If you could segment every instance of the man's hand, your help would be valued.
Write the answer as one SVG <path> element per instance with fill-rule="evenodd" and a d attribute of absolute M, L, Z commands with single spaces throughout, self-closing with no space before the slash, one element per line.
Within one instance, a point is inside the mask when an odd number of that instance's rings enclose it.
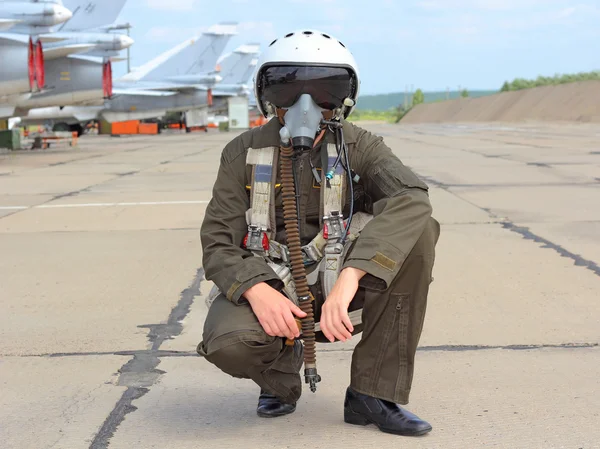
<path fill-rule="evenodd" d="M 360 279 L 366 275 L 366 272 L 358 269 L 348 267 L 341 271 L 340 275 L 328 297 L 326 299 L 321 311 L 320 324 L 321 330 L 325 336 L 331 343 L 337 339 L 344 342 L 351 338 L 354 330 L 348 314 L 348 308 L 358 289 Z"/>
<path fill-rule="evenodd" d="M 294 315 L 300 318 L 304 318 L 306 314 L 290 300 L 276 290 L 265 283 L 259 283 L 245 292 L 244 296 L 248 301 L 265 332 L 270 336 L 285 337 L 292 339 L 299 337 L 300 333 L 297 323 L 295 320 Z"/>

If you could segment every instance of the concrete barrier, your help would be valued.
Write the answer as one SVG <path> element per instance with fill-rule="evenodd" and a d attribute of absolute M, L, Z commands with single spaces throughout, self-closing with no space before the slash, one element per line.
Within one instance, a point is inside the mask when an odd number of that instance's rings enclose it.
<path fill-rule="evenodd" d="M 503 93 L 477 98 L 464 98 L 436 103 L 421 104 L 412 109 L 403 119 L 401 123 L 477 122 L 537 122 L 541 121 L 558 122 L 591 122 L 600 123 L 600 81 L 585 81 L 552 86 L 547 86 Z"/>

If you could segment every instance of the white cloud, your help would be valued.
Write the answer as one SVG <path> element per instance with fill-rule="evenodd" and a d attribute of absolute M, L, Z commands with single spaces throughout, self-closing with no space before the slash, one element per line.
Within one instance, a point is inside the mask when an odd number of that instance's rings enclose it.
<path fill-rule="evenodd" d="M 197 0 L 147 0 L 147 6 L 152 9 L 156 10 L 173 11 L 189 11 L 194 10 L 197 5 Z"/>

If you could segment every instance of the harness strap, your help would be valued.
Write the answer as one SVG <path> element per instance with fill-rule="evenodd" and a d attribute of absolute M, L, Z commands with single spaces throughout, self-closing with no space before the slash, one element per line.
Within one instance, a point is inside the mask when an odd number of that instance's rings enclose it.
<path fill-rule="evenodd" d="M 249 226 L 249 236 L 246 245 L 249 250 L 258 251 L 264 250 L 263 233 L 265 233 L 270 241 L 275 237 L 276 230 L 275 219 L 274 185 L 276 181 L 276 177 L 277 173 L 275 169 L 277 165 L 278 155 L 277 147 L 267 147 L 259 149 L 248 148 L 246 163 L 252 167 L 251 192 L 251 199 L 249 215 L 247 219 Z"/>
<path fill-rule="evenodd" d="M 354 216 L 346 244 L 342 245 L 341 240 L 345 225 L 342 216 L 346 183 L 346 178 L 342 165 L 338 164 L 330 179 L 326 175 L 338 157 L 336 145 L 329 143 L 326 152 L 322 152 L 321 217 L 322 229 L 309 244 L 302 247 L 305 265 L 317 264 L 308 276 L 308 285 L 315 285 L 321 279 L 325 299 L 337 281 L 344 259 L 352 243 L 372 218 L 369 214 L 358 212 Z M 279 151 L 277 147 L 267 147 L 259 149 L 248 148 L 246 163 L 252 167 L 251 192 L 251 207 L 246 214 L 248 229 L 245 245 L 255 256 L 264 258 L 284 284 L 284 291 L 290 300 L 298 304 L 295 286 L 289 265 L 290 259 L 287 246 L 276 242 L 275 186 Z M 209 307 L 220 292 L 214 285 L 205 303 Z"/>
<path fill-rule="evenodd" d="M 343 260 L 344 246 L 341 242 L 345 228 L 343 218 L 344 193 L 346 177 L 341 163 L 331 172 L 338 157 L 337 145 L 330 142 L 327 146 L 327 167 L 323 167 L 323 173 L 327 173 L 321 188 L 321 201 L 323 213 L 323 236 L 327 243 L 323 251 L 324 257 L 321 264 L 323 295 L 327 298 L 338 279 Z"/>

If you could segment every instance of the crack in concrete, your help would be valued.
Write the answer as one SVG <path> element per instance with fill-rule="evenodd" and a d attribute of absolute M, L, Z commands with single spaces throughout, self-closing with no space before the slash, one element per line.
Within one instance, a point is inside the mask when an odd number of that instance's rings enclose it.
<path fill-rule="evenodd" d="M 570 259 L 574 261 L 575 266 L 585 267 L 600 277 L 600 266 L 595 262 L 584 258 L 567 250 L 561 246 L 554 243 L 542 237 L 532 233 L 529 228 L 516 225 L 511 220 L 503 219 L 499 222 L 503 228 L 522 235 L 525 239 L 534 241 L 543 244 L 542 248 L 548 248 L 552 249 L 562 256 Z M 445 184 L 431 177 L 426 176 L 422 176 L 427 182 L 448 192 L 460 199 L 485 212 L 493 219 L 501 219 L 489 208 L 485 208 L 463 198 L 455 192 L 450 189 L 451 185 Z"/>
<path fill-rule="evenodd" d="M 600 347 L 600 343 L 594 342 L 569 342 L 571 343 L 549 344 L 524 344 L 502 345 L 440 345 L 422 346 L 418 348 L 418 351 L 429 352 L 459 352 L 502 349 L 503 350 L 530 350 L 553 349 L 587 349 Z M 132 350 L 128 351 L 106 352 L 84 352 L 62 353 L 55 353 L 35 355 L 24 355 L 19 357 L 23 358 L 44 357 L 54 358 L 69 357 L 94 356 L 145 356 L 151 358 L 159 359 L 165 357 L 192 357 L 196 358 L 200 357 L 196 351 L 139 351 Z M 137 370 L 140 362 L 132 359 L 121 368 L 121 372 L 125 371 L 125 366 L 129 370 L 140 372 L 142 371 Z M 355 348 L 342 348 L 338 349 L 327 349 L 321 352 L 344 352 L 353 351 Z M 159 370 L 155 370 L 161 373 L 165 373 Z M 324 345 L 328 344 L 319 344 L 319 346 Z"/>
<path fill-rule="evenodd" d="M 49 202 L 61 199 L 63 198 L 74 197 L 76 196 L 84 190 L 80 190 L 78 191 L 74 191 L 61 194 L 55 196 L 51 199 L 47 202 Z"/>
<path fill-rule="evenodd" d="M 84 356 L 127 356 L 129 357 L 146 354 L 156 357 L 173 357 L 186 356 L 189 354 L 196 354 L 196 352 L 169 350 L 124 350 L 122 351 L 100 351 L 78 352 L 43 353 L 39 354 L 31 354 L 15 355 L 0 353 L 0 357 L 8 357 L 31 358 L 37 357 L 41 358 L 45 357 L 50 358 L 73 357 Z"/>
<path fill-rule="evenodd" d="M 564 182 L 532 183 L 507 183 L 473 184 L 447 183 L 439 182 L 439 187 L 444 187 L 448 189 L 453 188 L 505 188 L 522 187 L 526 188 L 537 187 L 576 187 L 580 186 L 584 187 L 597 185 L 596 181 L 587 181 L 583 182 Z"/>
<path fill-rule="evenodd" d="M 483 350 L 494 350 L 498 349 L 503 350 L 530 350 L 553 349 L 586 349 L 599 347 L 600 343 L 565 343 L 561 344 L 546 344 L 530 345 L 526 344 L 506 345 L 500 345 L 496 346 L 492 345 L 452 345 L 430 346 L 426 346 L 418 348 L 418 351 L 431 352 L 435 351 L 450 352 L 474 351 Z"/>
<path fill-rule="evenodd" d="M 90 449 L 104 449 L 108 447 L 110 439 L 112 438 L 118 426 L 124 419 L 126 415 L 138 409 L 131 403 L 135 400 L 141 398 L 150 390 L 146 388 L 128 387 L 109 415 L 98 433 L 90 445 Z"/>
<path fill-rule="evenodd" d="M 544 248 L 548 248 L 552 249 L 561 255 L 574 261 L 575 266 L 581 266 L 588 269 L 600 277 L 600 266 L 593 261 L 585 259 L 581 256 L 573 253 L 558 245 L 544 238 L 532 233 L 529 228 L 516 225 L 513 223 L 508 221 L 501 224 L 504 228 L 521 235 L 526 239 L 535 241 L 537 243 L 542 243 Z"/>
<path fill-rule="evenodd" d="M 118 427 L 125 419 L 125 415 L 137 409 L 132 403 L 146 394 L 149 389 L 164 372 L 155 368 L 160 364 L 160 359 L 156 354 L 160 346 L 164 341 L 180 335 L 183 329 L 181 322 L 189 312 L 195 296 L 201 295 L 200 287 L 204 274 L 204 269 L 199 268 L 190 286 L 181 292 L 179 301 L 171 311 L 166 323 L 141 326 L 149 329 L 148 338 L 152 345 L 151 350 L 135 352 L 134 357 L 119 369 L 120 374 L 118 384 L 128 387 L 107 418 L 91 443 L 90 449 L 106 449 Z"/>
<path fill-rule="evenodd" d="M 500 188 L 523 187 L 558 187 L 597 186 L 597 181 L 587 182 L 567 182 L 545 183 L 508 183 L 504 184 L 500 183 L 489 184 L 447 183 L 437 180 L 430 176 L 424 175 L 418 175 L 429 184 L 446 190 L 463 200 L 465 200 L 449 189 L 456 188 Z M 536 163 L 529 163 L 526 165 L 531 165 L 544 166 Z"/>
<path fill-rule="evenodd" d="M 166 323 L 162 324 L 157 324 L 141 325 L 137 327 L 149 329 L 148 337 L 149 341 L 153 343 L 152 350 L 158 350 L 161 344 L 166 340 L 181 334 L 183 327 L 181 322 L 189 312 L 195 296 L 200 295 L 200 287 L 204 274 L 204 269 L 199 268 L 192 284 L 181 293 L 181 297 L 179 302 L 172 310 Z"/>
<path fill-rule="evenodd" d="M 119 177 L 124 177 L 134 175 L 140 172 L 140 170 L 134 170 L 136 171 L 132 171 L 121 173 L 117 173 L 115 174 Z"/>
<path fill-rule="evenodd" d="M 96 158 L 105 156 L 103 155 L 105 154 L 95 154 L 84 157 L 71 159 L 63 161 L 48 164 L 48 167 L 53 167 L 70 164 L 70 163 L 74 162 L 85 161 Z M 37 167 L 29 170 L 26 171 L 28 171 L 40 169 L 41 168 Z"/>
<path fill-rule="evenodd" d="M 427 346 L 418 347 L 416 352 L 463 352 L 489 350 L 505 350 L 512 351 L 533 350 L 556 349 L 566 350 L 573 349 L 592 349 L 600 347 L 600 343 L 565 343 L 561 344 L 525 344 L 503 345 L 449 345 Z M 349 352 L 354 351 L 354 347 L 344 348 L 327 350 L 322 352 Z"/>

